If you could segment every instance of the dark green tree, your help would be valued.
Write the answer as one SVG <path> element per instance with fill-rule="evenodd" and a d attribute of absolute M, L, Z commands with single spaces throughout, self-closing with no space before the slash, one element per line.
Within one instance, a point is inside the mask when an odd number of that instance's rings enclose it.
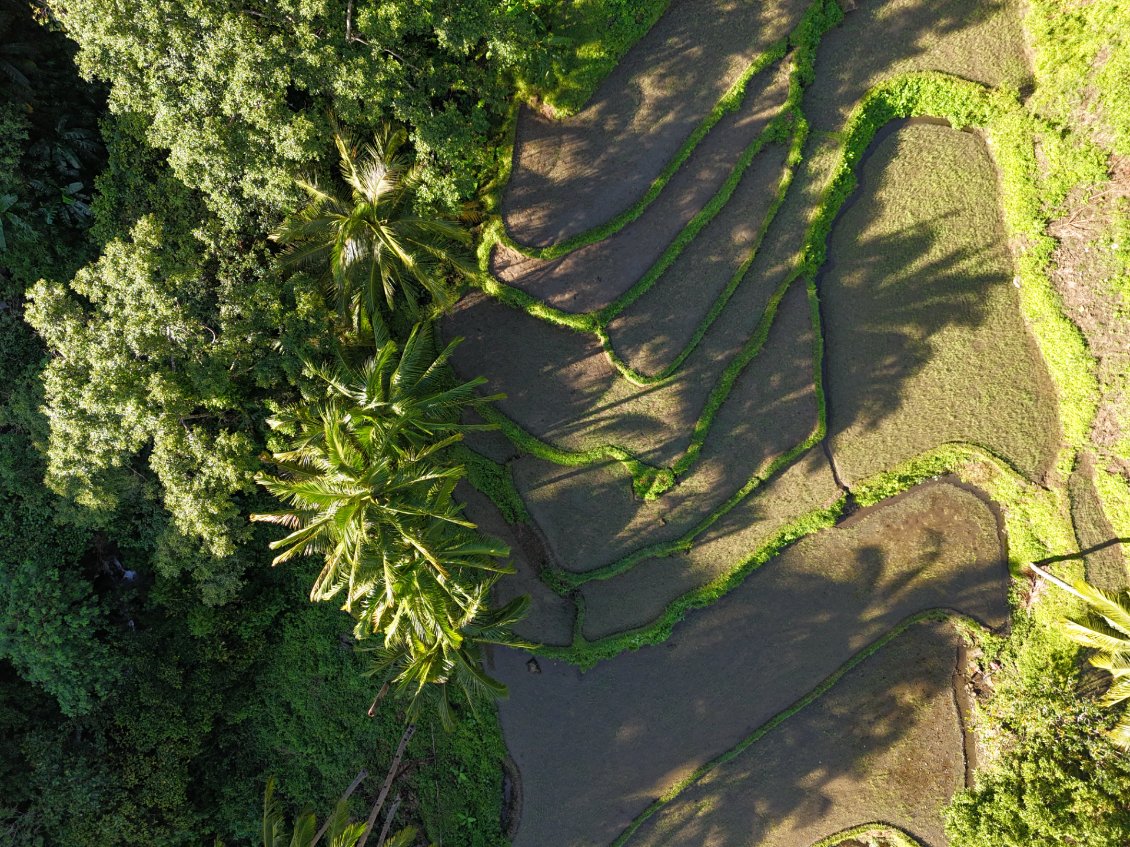
<path fill-rule="evenodd" d="M 48 0 L 48 5 L 80 48 L 78 60 L 83 73 L 109 82 L 113 112 L 144 116 L 152 145 L 168 150 L 173 171 L 186 185 L 201 190 L 212 209 L 231 225 L 282 212 L 293 205 L 293 176 L 329 154 L 327 112 L 335 113 L 344 125 L 371 132 L 388 118 L 408 127 L 411 143 L 425 171 L 421 201 L 450 208 L 474 192 L 481 172 L 492 161 L 489 140 L 509 110 L 514 75 L 541 62 L 539 25 L 530 0 L 502 3 L 483 0 L 262 0 L 234 3 L 227 0 L 121 0 Z"/>

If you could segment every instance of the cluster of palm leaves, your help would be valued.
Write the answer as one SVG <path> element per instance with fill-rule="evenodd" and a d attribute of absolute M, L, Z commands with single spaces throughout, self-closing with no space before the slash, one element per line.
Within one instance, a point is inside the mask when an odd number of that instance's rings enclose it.
<path fill-rule="evenodd" d="M 423 172 L 405 152 L 406 130 L 388 125 L 370 141 L 361 141 L 339 128 L 333 135 L 340 159 L 341 184 L 322 189 L 313 178 L 297 180 L 309 202 L 281 225 L 270 237 L 285 247 L 287 260 L 292 266 L 311 268 L 323 278 L 328 297 L 343 318 L 357 331 L 364 333 L 368 323 L 379 331 L 398 310 L 414 321 L 422 316 L 422 301 L 430 302 L 433 312 L 441 312 L 452 304 L 454 292 L 448 282 L 450 272 L 472 272 L 472 265 L 462 246 L 470 243 L 470 235 L 458 221 L 418 214 L 414 203 Z"/>
<path fill-rule="evenodd" d="M 1130 593 L 1124 592 L 1118 597 L 1080 580 L 1069 584 L 1033 564 L 1030 568 L 1040 576 L 1083 601 L 1087 610 L 1084 616 L 1062 621 L 1063 632 L 1076 643 L 1095 650 L 1088 660 L 1093 666 L 1108 671 L 1112 678 L 1111 684 L 1100 702 L 1103 706 L 1111 707 L 1130 699 Z M 1130 751 L 1130 710 L 1126 710 L 1110 735 L 1111 741 L 1120 748 Z"/>
<path fill-rule="evenodd" d="M 493 583 L 507 568 L 507 548 L 480 535 L 452 495 L 464 469 L 450 459 L 450 449 L 468 427 L 459 422 L 465 407 L 497 398 L 475 396 L 482 379 L 458 383 L 447 364 L 458 340 L 438 351 L 428 319 L 448 308 L 455 299 L 449 276 L 472 269 L 463 248 L 471 236 L 457 221 L 419 215 L 415 207 L 420 171 L 405 153 L 405 131 L 388 126 L 366 143 L 337 128 L 334 135 L 343 184 L 324 190 L 312 178 L 297 181 L 309 201 L 271 236 L 283 246 L 286 265 L 318 271 L 351 345 L 371 339 L 375 355 L 356 367 L 339 358 L 331 367 L 312 367 L 323 389 L 319 395 L 278 412 L 268 424 L 290 440 L 286 448 L 273 454 L 276 472 L 259 474 L 258 482 L 290 508 L 251 517 L 284 526 L 290 533 L 272 544 L 277 563 L 312 554 L 324 562 L 310 592 L 313 600 L 339 599 L 356 620 L 356 634 L 372 658 L 371 673 L 382 678 L 382 689 L 406 696 L 411 720 L 426 701 L 433 700 L 445 724 L 452 722 L 447 682 L 458 683 L 473 704 L 475 693 L 505 694 L 505 687 L 482 671 L 479 649 L 486 643 L 518 645 L 509 628 L 526 610 L 527 597 L 493 610 L 488 600 Z M 403 345 L 392 340 L 395 329 L 411 325 Z"/>
<path fill-rule="evenodd" d="M 468 693 L 505 694 L 505 688 L 482 671 L 479 650 L 484 643 L 517 644 L 508 628 L 525 612 L 526 597 L 492 610 L 488 597 L 495 579 L 511 570 L 503 561 L 509 549 L 480 535 L 452 496 L 463 469 L 446 456 L 468 427 L 459 421 L 464 407 L 494 399 L 475 396 L 482 379 L 459 383 L 446 366 L 458 339 L 437 353 L 430 324 L 416 325 L 403 345 L 386 339 L 375 355 L 356 368 L 339 359 L 333 366 L 314 369 L 324 389 L 319 397 L 283 409 L 267 422 L 290 440 L 286 449 L 273 453 L 275 473 L 260 473 L 258 482 L 290 508 L 251 517 L 285 527 L 290 533 L 272 544 L 278 563 L 311 554 L 324 561 L 310 593 L 313 600 L 339 599 L 356 620 L 356 636 L 374 641 L 372 670 L 408 699 L 410 718 L 429 700 L 434 701 L 445 724 L 451 719 L 446 683 L 454 681 Z"/>

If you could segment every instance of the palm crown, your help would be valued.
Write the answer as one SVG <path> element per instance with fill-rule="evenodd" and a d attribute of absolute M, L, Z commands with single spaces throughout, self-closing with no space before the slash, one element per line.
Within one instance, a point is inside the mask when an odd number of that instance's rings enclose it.
<path fill-rule="evenodd" d="M 291 533 L 271 543 L 276 564 L 307 554 L 322 555 L 324 564 L 312 587 L 311 599 L 323 601 L 344 593 L 344 608 L 355 616 L 357 637 L 379 637 L 374 671 L 411 697 L 413 714 L 428 683 L 457 682 L 461 687 L 501 694 L 505 689 L 479 668 L 478 643 L 517 643 L 506 628 L 526 610 L 524 599 L 491 611 L 486 600 L 497 573 L 512 572 L 501 560 L 509 554 L 507 547 L 480 535 L 452 496 L 463 469 L 444 460 L 444 453 L 470 426 L 459 423 L 463 407 L 495 398 L 477 398 L 473 391 L 483 380 L 457 383 L 444 366 L 459 340 L 451 342 L 436 356 L 429 327 L 415 328 L 401 350 L 391 340 L 358 369 L 341 362 L 332 369 L 317 371 L 326 390 L 315 402 L 284 408 L 268 422 L 291 439 L 288 448 L 273 455 L 277 473 L 260 473 L 256 480 L 290 508 L 250 517 L 287 527 Z M 437 701 L 445 723 L 450 719 L 447 694 Z"/>
<path fill-rule="evenodd" d="M 1126 592 L 1116 596 L 1097 588 L 1082 580 L 1069 584 L 1039 567 L 1030 566 L 1035 573 L 1082 600 L 1087 606 L 1086 616 L 1064 620 L 1062 625 L 1064 633 L 1078 644 L 1097 650 L 1088 660 L 1093 666 L 1106 670 L 1112 675 L 1112 684 L 1101 700 L 1102 706 L 1113 706 L 1130 699 L 1130 593 Z M 1111 732 L 1111 741 L 1122 749 L 1130 750 L 1130 712 L 1126 712 Z"/>
<path fill-rule="evenodd" d="M 339 312 L 359 323 L 362 316 L 377 326 L 402 300 L 412 318 L 418 317 L 421 294 L 426 293 L 440 311 L 453 303 L 453 293 L 446 279 L 447 270 L 474 271 L 462 247 L 470 242 L 469 232 L 456 221 L 419 216 L 414 208 L 422 171 L 403 153 L 406 132 L 387 126 L 370 141 L 362 144 L 341 129 L 334 133 L 344 185 L 325 190 L 311 180 L 297 180 L 309 202 L 280 226 L 270 237 L 286 247 L 289 264 L 325 269 L 330 294 Z"/>

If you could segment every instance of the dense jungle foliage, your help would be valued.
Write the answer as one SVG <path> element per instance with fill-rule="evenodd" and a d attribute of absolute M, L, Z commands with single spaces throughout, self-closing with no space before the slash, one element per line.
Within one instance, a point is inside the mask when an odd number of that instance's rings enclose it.
<path fill-rule="evenodd" d="M 568 112 L 662 10 L 663 2 L 512 0 L 277 0 L 41 0 L 0 0 L 0 841 L 17 846 L 249 843 L 258 827 L 266 775 L 276 774 L 286 812 L 330 808 L 360 768 L 382 774 L 403 727 L 404 707 L 392 701 L 367 718 L 376 690 L 347 613 L 307 599 L 323 563 L 305 559 L 270 568 L 276 529 L 246 519 L 279 507 L 255 476 L 272 468 L 262 457 L 285 446 L 267 423 L 282 408 L 322 391 L 307 362 L 329 362 L 339 351 L 340 312 L 316 274 L 281 266 L 270 233 L 305 201 L 294 177 L 309 172 L 326 186 L 336 178 L 335 124 L 369 137 L 391 120 L 402 124 L 421 172 L 416 203 L 428 214 L 455 214 L 495 172 L 500 130 L 517 89 Z M 975 789 L 960 796 L 950 811 L 950 835 L 959 845 L 1058 844 L 1072 831 L 1080 844 L 1123 844 L 1130 835 L 1127 762 L 1102 737 L 1112 718 L 1076 693 L 1081 671 L 1076 648 L 1021 619 L 1011 646 L 1000 646 L 997 696 L 985 714 L 1001 738 L 1001 758 Z M 1041 113 L 1066 125 L 1088 114 L 1096 143 L 1117 154 L 1130 152 L 1125 0 L 1033 0 L 1030 17 Z M 503 748 L 492 706 L 453 694 L 454 730 L 426 711 L 408 752 L 405 811 L 434 839 L 467 846 L 504 844 L 498 808 Z"/>
<path fill-rule="evenodd" d="M 541 22 L 528 5 L 485 3 L 279 4 L 74 2 L 38 5 L 6 0 L 0 6 L 0 287 L 1 574 L 0 831 L 6 844 L 158 844 L 245 843 L 257 827 L 265 777 L 274 773 L 289 808 L 329 808 L 361 767 L 381 774 L 404 724 L 402 705 L 388 701 L 372 720 L 365 715 L 381 681 L 367 678 L 348 615 L 306 599 L 319 565 L 308 558 L 272 569 L 268 544 L 279 532 L 246 520 L 279 505 L 253 481 L 269 438 L 268 416 L 317 384 L 304 362 L 323 362 L 338 348 L 335 312 L 315 274 L 281 268 L 267 235 L 301 203 L 295 176 L 310 171 L 324 184 L 335 178 L 334 122 L 368 133 L 391 119 L 404 123 L 421 175 L 417 204 L 434 214 L 471 196 L 519 72 L 536 65 Z M 437 839 L 469 844 L 501 844 L 498 802 L 501 743 L 490 703 L 473 710 L 457 694 L 453 732 L 427 712 L 408 752 L 406 813 Z"/>

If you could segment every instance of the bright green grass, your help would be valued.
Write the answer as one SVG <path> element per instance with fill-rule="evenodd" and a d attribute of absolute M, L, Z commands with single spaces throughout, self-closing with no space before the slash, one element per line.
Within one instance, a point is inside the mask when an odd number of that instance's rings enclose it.
<path fill-rule="evenodd" d="M 561 115 L 569 115 L 580 110 L 598 85 L 618 63 L 623 54 L 651 28 L 669 4 L 669 0 L 560 0 L 543 4 L 543 17 L 546 21 L 552 58 L 542 77 L 521 80 L 526 95 L 537 96 Z"/>

